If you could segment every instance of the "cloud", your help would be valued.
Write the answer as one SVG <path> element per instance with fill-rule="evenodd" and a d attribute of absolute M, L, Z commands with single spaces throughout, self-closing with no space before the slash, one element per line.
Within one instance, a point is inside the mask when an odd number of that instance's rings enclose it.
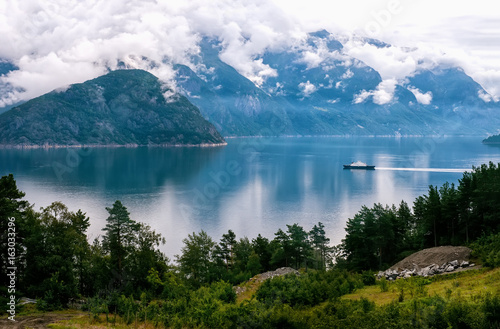
<path fill-rule="evenodd" d="M 0 2 L 0 58 L 7 59 L 18 66 L 19 70 L 1 78 L 0 85 L 1 103 L 9 103 L 32 98 L 62 86 L 87 80 L 103 74 L 109 69 L 116 69 L 120 62 L 131 68 L 145 69 L 172 86 L 174 75 L 172 63 L 186 64 L 195 69 L 192 58 L 200 52 L 198 44 L 203 35 L 217 37 L 224 46 L 220 58 L 258 85 L 268 77 L 277 75 L 274 70 L 257 58 L 265 49 L 278 49 L 287 43 L 303 39 L 305 34 L 295 22 L 284 15 L 281 10 L 271 3 L 263 0 L 237 2 L 226 0 L 209 1 L 197 0 L 183 2 L 143 0 L 89 0 L 79 1 L 47 0 L 43 1 L 31 0 L 22 1 L 8 0 Z"/>
<path fill-rule="evenodd" d="M 308 97 L 317 90 L 316 86 L 313 84 L 308 80 L 307 82 L 303 82 L 298 85 L 299 89 L 301 90 L 305 97 Z"/>
<path fill-rule="evenodd" d="M 351 39 L 346 43 L 345 48 L 346 53 L 362 61 L 380 73 L 382 79 L 403 79 L 414 74 L 418 68 L 431 68 L 436 65 L 423 53 L 417 49 L 406 49 L 393 46 L 389 47 L 379 48 L 373 45 L 366 43 L 362 40 Z"/>
<path fill-rule="evenodd" d="M 479 90 L 478 93 L 478 97 L 480 97 L 484 102 L 488 103 L 492 101 L 493 101 L 493 100 L 492 96 L 488 94 L 481 90 Z"/>
<path fill-rule="evenodd" d="M 322 39 L 314 37 L 312 39 L 314 45 L 308 44 L 303 44 L 297 45 L 297 49 L 302 51 L 302 56 L 297 62 L 306 64 L 307 69 L 315 68 L 326 62 L 330 64 L 330 65 L 322 68 L 329 70 L 335 67 L 331 65 L 334 65 L 333 61 L 344 61 L 348 58 L 346 55 L 336 50 L 332 51 L 328 48 L 326 41 Z"/>
<path fill-rule="evenodd" d="M 433 97 L 432 92 L 429 91 L 425 93 L 422 93 L 418 88 L 412 87 L 408 87 L 407 89 L 413 93 L 418 103 L 425 105 L 429 105 L 431 102 Z"/>
<path fill-rule="evenodd" d="M 398 80 L 392 79 L 387 79 L 389 80 L 384 80 L 379 84 L 375 90 L 369 91 L 363 90 L 358 94 L 354 96 L 353 103 L 358 104 L 363 102 L 367 100 L 371 96 L 373 97 L 373 101 L 375 104 L 382 105 L 390 103 L 393 99 L 396 86 Z"/>
<path fill-rule="evenodd" d="M 383 41 L 394 42 L 394 47 L 378 48 L 353 35 L 353 31 L 363 31 L 368 19 L 373 19 L 371 12 L 384 9 L 388 1 L 370 1 L 361 6 L 357 4 L 326 4 L 318 0 L 313 7 L 308 3 L 292 4 L 284 0 L 244 0 L 240 1 L 222 0 L 159 1 L 153 0 L 85 0 L 80 1 L 50 0 L 5 0 L 0 3 L 0 59 L 8 59 L 21 69 L 0 78 L 0 106 L 32 98 L 60 87 L 94 78 L 123 63 L 128 67 L 146 69 L 173 87 L 174 73 L 172 63 L 185 64 L 198 71 L 204 68 L 194 65 L 193 60 L 199 53 L 199 42 L 204 35 L 218 38 L 224 47 L 219 57 L 257 85 L 261 85 L 267 78 L 276 76 L 276 71 L 262 61 L 260 55 L 267 50 L 296 49 L 302 52 L 301 62 L 312 68 L 326 65 L 363 66 L 362 61 L 379 72 L 383 81 L 375 90 L 358 94 L 362 101 L 371 96 L 378 103 L 391 102 L 393 95 L 392 80 L 400 83 L 420 69 L 431 69 L 441 65 L 460 66 L 485 89 L 495 102 L 500 100 L 500 63 L 497 58 L 499 44 L 494 42 L 500 30 L 496 13 L 488 18 L 481 6 L 473 6 L 479 12 L 465 15 L 471 6 L 453 5 L 451 10 L 438 10 L 428 13 L 427 7 L 408 3 L 403 4 L 403 13 L 393 19 L 380 36 Z M 344 44 L 344 50 L 330 52 L 324 41 L 317 39 L 315 47 L 304 42 L 308 33 L 326 27 Z M 434 19 L 425 22 L 418 18 L 430 16 Z M 340 27 L 333 23 L 338 21 L 348 25 Z M 354 18 L 359 26 L 349 25 Z M 441 19 L 440 15 L 449 15 L 448 19 Z M 349 78 L 348 70 L 342 79 Z M 296 15 L 290 15 L 296 9 Z"/>
<path fill-rule="evenodd" d="M 349 69 L 341 76 L 341 80 L 342 78 L 343 80 L 352 78 L 354 75 L 354 73 Z"/>

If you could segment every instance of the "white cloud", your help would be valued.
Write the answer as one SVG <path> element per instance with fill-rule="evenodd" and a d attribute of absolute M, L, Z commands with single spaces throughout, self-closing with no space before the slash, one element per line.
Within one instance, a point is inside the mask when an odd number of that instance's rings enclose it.
<path fill-rule="evenodd" d="M 413 93 L 418 103 L 425 105 L 429 105 L 431 102 L 433 97 L 432 92 L 429 91 L 425 93 L 421 93 L 423 92 L 417 88 L 409 86 L 411 87 L 406 88 Z"/>
<path fill-rule="evenodd" d="M 425 63 L 427 67 L 432 67 L 432 63 L 424 62 L 428 59 L 421 53 L 416 50 L 408 50 L 393 46 L 382 48 L 377 48 L 376 46 L 353 39 L 351 39 L 345 46 L 345 51 L 350 55 L 362 61 L 379 72 L 383 79 L 401 79 L 413 75 L 418 68 L 422 68 Z"/>
<path fill-rule="evenodd" d="M 362 90 L 361 93 L 358 94 L 354 96 L 354 98 L 353 103 L 358 104 L 363 102 L 369 97 L 373 95 L 373 92 L 369 92 L 365 90 Z"/>
<path fill-rule="evenodd" d="M 384 81 L 394 80 L 401 81 L 423 68 L 432 68 L 439 65 L 460 66 L 485 89 L 495 102 L 500 100 L 500 63 L 498 59 L 500 43 L 496 42 L 500 28 L 498 24 L 500 12 L 492 10 L 488 0 L 480 0 L 472 5 L 467 2 L 422 0 L 418 2 L 401 2 L 401 13 L 391 15 L 387 23 L 381 24 L 380 34 L 375 37 L 395 45 L 382 49 L 362 42 L 352 34 L 366 35 L 366 23 L 376 21 L 374 14 L 384 10 L 392 0 L 364 0 L 360 2 L 326 3 L 320 0 L 301 1 L 273 0 L 232 1 L 228 0 L 155 1 L 151 0 L 22 0 L 5 0 L 0 2 L 0 57 L 11 61 L 21 69 L 0 79 L 0 105 L 28 99 L 62 86 L 96 77 L 117 66 L 119 60 L 130 67 L 143 68 L 158 76 L 163 82 L 172 83 L 173 74 L 172 63 L 186 64 L 197 70 L 191 59 L 199 53 L 198 43 L 203 35 L 217 37 L 224 46 L 220 58 L 259 86 L 266 78 L 276 76 L 276 71 L 261 61 L 259 55 L 267 49 L 279 50 L 290 46 L 299 47 L 303 52 L 302 62 L 310 68 L 326 65 L 333 69 L 329 60 L 341 61 L 345 67 L 362 66 L 360 61 L 349 59 L 345 54 L 355 57 L 377 70 Z M 335 34 L 335 38 L 345 43 L 344 52 L 330 52 L 323 41 L 319 41 L 316 48 L 301 43 L 309 32 L 325 28 Z M 392 97 L 390 87 L 381 84 L 375 91 L 368 91 L 375 101 L 383 102 Z"/>
<path fill-rule="evenodd" d="M 480 97 L 484 102 L 488 103 L 492 101 L 493 100 L 492 96 L 487 93 L 483 92 L 485 91 L 479 90 L 478 93 L 478 97 Z"/>
<path fill-rule="evenodd" d="M 353 77 L 354 75 L 354 74 L 349 68 L 341 77 L 341 79 L 349 79 Z"/>
<path fill-rule="evenodd" d="M 307 97 L 309 96 L 317 90 L 316 86 L 308 81 L 307 82 L 303 82 L 298 85 L 299 89 L 301 89 L 301 90 L 305 97 Z"/>
<path fill-rule="evenodd" d="M 346 60 L 347 56 L 337 50 L 331 51 L 328 47 L 325 40 L 321 39 L 314 39 L 314 46 L 306 44 L 307 45 L 301 44 L 298 49 L 302 50 L 302 56 L 299 60 L 300 63 L 304 63 L 307 65 L 307 69 L 315 68 L 326 62 L 329 63 L 322 68 L 326 70 L 330 70 L 335 67 L 331 60 L 343 61 Z"/>
<path fill-rule="evenodd" d="M 389 103 L 393 100 L 396 86 L 397 82 L 395 79 L 387 79 L 389 80 L 384 80 L 379 84 L 375 90 L 369 91 L 363 90 L 358 94 L 354 96 L 353 103 L 358 104 L 363 102 L 367 100 L 371 95 L 373 98 L 373 103 L 380 105 L 383 105 Z"/>
<path fill-rule="evenodd" d="M 108 68 L 115 69 L 119 60 L 129 67 L 145 69 L 159 77 L 162 81 L 172 84 L 173 74 L 172 63 L 186 64 L 196 69 L 191 62 L 192 56 L 199 53 L 198 43 L 203 35 L 220 38 L 224 48 L 220 58 L 258 85 L 268 77 L 277 75 L 274 70 L 256 57 L 267 48 L 278 49 L 289 42 L 303 39 L 305 34 L 294 20 L 287 17 L 275 5 L 264 0 L 237 2 L 226 0 L 209 1 L 197 0 L 183 2 L 142 0 L 89 0 L 79 1 L 49 0 L 45 1 L 31 0 L 19 1 L 7 0 L 0 3 L 0 58 L 9 59 L 21 69 L 1 78 L 0 85 L 9 86 L 9 92 L 4 86 L 0 92 L 3 103 L 32 98 L 64 85 L 85 81 L 105 73 Z"/>

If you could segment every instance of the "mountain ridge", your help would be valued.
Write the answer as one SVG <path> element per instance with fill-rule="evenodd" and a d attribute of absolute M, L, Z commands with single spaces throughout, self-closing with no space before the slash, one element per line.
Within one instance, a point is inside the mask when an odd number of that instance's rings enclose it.
<path fill-rule="evenodd" d="M 266 49 L 252 59 L 267 68 L 268 73 L 258 83 L 245 76 L 234 67 L 223 61 L 224 42 L 217 38 L 202 36 L 199 42 L 199 52 L 191 57 L 189 64 L 172 63 L 175 74 L 173 82 L 177 91 L 199 108 L 201 114 L 225 137 L 252 136 L 302 136 L 311 135 L 408 136 L 444 135 L 461 136 L 486 136 L 496 132 L 500 122 L 500 104 L 459 67 L 447 65 L 424 65 L 404 79 L 386 79 L 375 69 L 352 55 L 346 47 L 353 47 L 350 43 L 355 42 L 379 49 L 388 49 L 394 46 L 378 40 L 367 38 L 358 38 L 353 41 L 340 39 L 325 30 L 310 33 L 302 43 L 276 49 Z M 17 69 L 14 65 L 4 62 L 5 70 Z"/>
<path fill-rule="evenodd" d="M 171 90 L 163 88 L 156 77 L 146 71 L 138 70 L 117 70 L 92 80 L 70 86 L 65 90 L 54 91 L 31 100 L 0 115 L 0 145 L 7 147 L 19 146 L 24 147 L 91 146 L 134 146 L 223 145 L 225 141 L 212 124 L 204 119 L 197 108 L 181 95 L 173 93 L 167 101 L 163 95 Z"/>
<path fill-rule="evenodd" d="M 256 112 L 273 103 L 271 114 L 278 114 L 282 129 L 270 131 L 276 135 L 392 135 L 396 136 L 423 135 L 486 135 L 495 130 L 499 123 L 500 104 L 484 101 L 488 96 L 487 92 L 460 68 L 437 66 L 431 69 L 420 69 L 404 81 L 397 81 L 392 87 L 378 72 L 361 61 L 342 52 L 343 44 L 325 30 L 309 34 L 304 45 L 277 51 L 267 51 L 256 57 L 276 73 L 267 77 L 260 86 L 254 84 L 250 87 L 239 89 L 239 93 L 254 96 L 232 103 L 216 88 L 224 88 L 220 76 L 229 82 L 239 79 L 247 79 L 235 70 L 222 70 L 222 66 L 227 64 L 221 61 L 216 50 L 223 48 L 217 39 L 204 38 L 200 44 L 200 55 L 193 60 L 198 68 L 201 64 L 209 74 L 196 72 L 185 66 L 179 71 L 176 79 L 181 92 L 200 108 L 203 115 L 217 126 L 225 136 L 260 136 L 262 130 L 269 133 L 269 129 L 254 130 L 252 125 L 259 123 Z M 321 53 L 324 58 L 311 65 L 304 60 L 314 52 Z M 245 126 L 231 127 L 237 116 L 245 114 Z M 363 41 L 380 48 L 387 48 L 392 46 L 373 39 Z M 219 107 L 224 109 L 225 119 L 214 118 L 212 110 Z M 200 77 L 197 89 L 190 84 L 189 77 Z M 388 94 L 393 87 L 392 99 L 387 102 Z M 264 91 L 265 96 L 254 90 Z M 215 60 L 220 64 L 214 65 Z"/>

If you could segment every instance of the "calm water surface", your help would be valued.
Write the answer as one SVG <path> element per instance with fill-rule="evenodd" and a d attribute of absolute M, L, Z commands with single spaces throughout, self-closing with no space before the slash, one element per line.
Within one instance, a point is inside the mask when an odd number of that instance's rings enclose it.
<path fill-rule="evenodd" d="M 147 223 L 168 240 L 163 249 L 170 257 L 179 252 L 184 238 L 194 231 L 206 230 L 216 241 L 230 228 L 240 237 L 254 238 L 259 232 L 271 239 L 278 228 L 286 228 L 286 224 L 298 223 L 308 230 L 319 221 L 324 223 L 333 244 L 338 244 L 344 236 L 344 223 L 364 205 L 400 203 L 401 199 L 411 203 L 415 197 L 427 191 L 429 185 L 440 185 L 447 181 L 457 183 L 463 171 L 489 161 L 500 162 L 500 148 L 481 144 L 481 138 L 328 138 L 299 138 L 229 139 L 227 147 L 213 148 L 119 148 L 24 150 L 0 150 L 0 174 L 13 173 L 21 190 L 26 191 L 26 198 L 38 208 L 62 200 L 73 212 L 81 208 L 91 218 L 90 239 L 100 236 L 107 215 L 106 208 L 119 198 L 127 207 L 133 219 Z M 341 166 L 357 160 L 378 166 L 375 171 L 343 170 Z"/>

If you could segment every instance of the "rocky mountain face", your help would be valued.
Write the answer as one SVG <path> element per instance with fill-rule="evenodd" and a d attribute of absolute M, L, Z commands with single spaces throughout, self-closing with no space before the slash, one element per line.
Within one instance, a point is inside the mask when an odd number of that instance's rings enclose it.
<path fill-rule="evenodd" d="M 67 89 L 54 91 L 29 101 L 0 115 L 0 146 L 31 146 L 84 145 L 92 146 L 103 145 L 186 145 L 218 144 L 226 143 L 215 127 L 203 118 L 198 109 L 183 96 L 174 93 L 163 87 L 155 76 L 143 70 L 118 70 L 81 84 L 70 85 Z"/>
<path fill-rule="evenodd" d="M 183 94 L 199 107 L 202 114 L 226 136 L 267 135 L 425 135 L 433 134 L 468 135 L 487 134 L 496 131 L 500 120 L 500 105 L 489 100 L 487 92 L 461 69 L 436 67 L 431 70 L 421 70 L 404 81 L 399 81 L 392 86 L 393 97 L 390 101 L 383 100 L 385 83 L 377 71 L 343 51 L 343 44 L 326 31 L 315 32 L 311 33 L 304 44 L 277 51 L 267 51 L 258 58 L 275 72 L 258 85 L 245 78 L 233 68 L 220 60 L 219 56 L 222 46 L 217 40 L 204 38 L 200 45 L 201 51 L 199 56 L 193 59 L 194 69 L 182 65 L 177 66 L 177 83 Z M 365 38 L 365 43 L 379 47 L 391 47 L 387 43 Z"/>

